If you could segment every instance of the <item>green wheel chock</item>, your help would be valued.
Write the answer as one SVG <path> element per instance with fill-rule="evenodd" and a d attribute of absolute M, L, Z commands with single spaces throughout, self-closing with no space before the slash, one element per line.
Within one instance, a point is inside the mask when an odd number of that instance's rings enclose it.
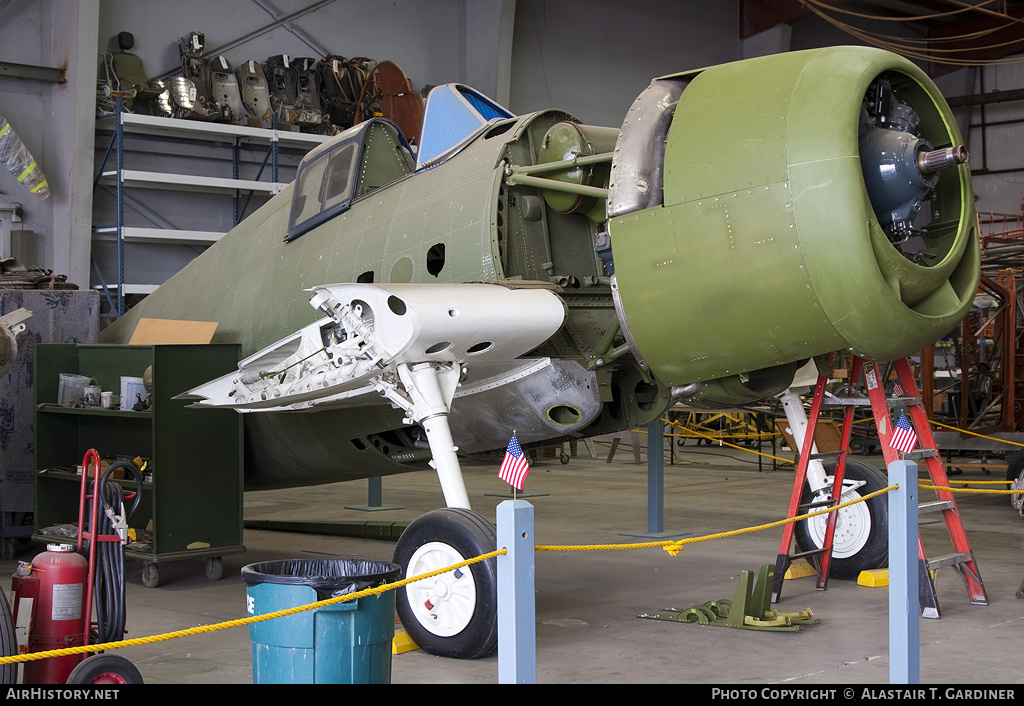
<path fill-rule="evenodd" d="M 679 614 L 683 622 L 698 622 L 703 625 L 709 625 L 713 624 L 717 621 L 718 617 L 712 610 L 702 605 L 686 609 Z"/>
<path fill-rule="evenodd" d="M 778 616 L 768 619 L 761 619 L 748 615 L 744 617 L 744 627 L 772 628 L 789 627 L 791 624 L 789 618 L 785 616 Z"/>
<path fill-rule="evenodd" d="M 731 605 L 731 601 L 724 600 L 720 601 L 709 601 L 704 603 L 703 606 L 709 610 L 718 618 L 726 618 L 728 614 Z"/>
<path fill-rule="evenodd" d="M 745 626 L 745 617 L 750 614 L 751 582 L 752 576 L 752 572 L 745 570 L 741 572 L 739 581 L 734 596 L 731 608 L 725 622 L 729 627 L 742 628 Z"/>
<path fill-rule="evenodd" d="M 788 612 L 782 612 L 774 610 L 769 611 L 769 615 L 784 616 L 788 618 L 792 624 L 806 624 L 804 625 L 820 624 L 820 620 L 814 618 L 810 608 L 806 608 L 796 613 Z"/>
<path fill-rule="evenodd" d="M 712 601 L 683 610 L 669 609 L 657 614 L 642 614 L 641 618 L 657 619 L 750 630 L 785 632 L 796 632 L 802 630 L 802 625 L 820 624 L 820 620 L 814 619 L 809 607 L 797 613 L 787 613 L 774 610 L 770 606 L 774 569 L 773 565 L 765 565 L 760 568 L 756 582 L 752 571 L 742 571 L 732 600 L 724 599 Z"/>
<path fill-rule="evenodd" d="M 774 570 L 774 565 L 766 564 L 761 567 L 759 571 L 757 580 L 754 586 L 749 607 L 747 614 L 761 618 L 771 610 L 771 593 L 773 588 Z"/>

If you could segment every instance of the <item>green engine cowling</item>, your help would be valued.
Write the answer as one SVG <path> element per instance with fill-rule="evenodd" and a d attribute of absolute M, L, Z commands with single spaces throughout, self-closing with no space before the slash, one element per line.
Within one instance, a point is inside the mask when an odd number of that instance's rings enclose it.
<path fill-rule="evenodd" d="M 839 47 L 766 57 L 657 79 L 624 121 L 618 144 L 648 140 L 655 162 L 663 153 L 662 174 L 613 161 L 608 226 L 614 254 L 617 306 L 634 353 L 666 384 L 686 386 L 693 400 L 714 404 L 740 404 L 784 390 L 797 361 L 841 349 L 883 361 L 917 352 L 953 330 L 972 303 L 979 279 L 978 238 L 969 170 L 957 163 L 928 178 L 924 226 L 915 226 L 916 238 L 900 242 L 880 224 L 864 177 L 891 170 L 891 154 L 860 154 L 868 115 L 882 84 L 897 96 L 900 110 L 920 119 L 900 126 L 883 117 L 870 122 L 878 129 L 903 129 L 924 148 L 954 152 L 961 139 L 948 107 L 931 80 L 913 64 L 891 53 L 867 48 Z M 661 120 L 664 135 L 650 127 Z"/>

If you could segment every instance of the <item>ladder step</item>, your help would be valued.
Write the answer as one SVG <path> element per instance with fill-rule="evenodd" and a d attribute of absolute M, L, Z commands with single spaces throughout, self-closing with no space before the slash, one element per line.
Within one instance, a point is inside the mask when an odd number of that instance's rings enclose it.
<path fill-rule="evenodd" d="M 894 407 L 919 406 L 921 405 L 921 399 L 918 397 L 912 397 L 906 396 L 904 397 L 894 397 L 886 398 L 886 403 L 890 408 Z"/>
<path fill-rule="evenodd" d="M 950 500 L 938 500 L 922 503 L 918 507 L 919 514 L 924 514 L 932 512 L 941 512 L 947 510 L 954 510 L 956 507 L 954 501 Z"/>
<path fill-rule="evenodd" d="M 866 397 L 843 397 L 827 394 L 825 398 L 822 402 L 823 406 L 870 406 L 870 399 Z"/>
<path fill-rule="evenodd" d="M 866 397 L 842 397 L 830 395 L 823 401 L 823 406 L 871 406 L 870 398 Z M 885 402 L 890 408 L 895 407 L 918 406 L 922 403 L 920 397 L 889 397 L 885 398 Z"/>
<path fill-rule="evenodd" d="M 973 556 L 969 553 L 959 552 L 932 558 L 926 559 L 927 569 L 935 569 L 947 566 L 953 566 L 966 563 L 973 561 Z"/>
<path fill-rule="evenodd" d="M 883 450 L 888 463 L 897 458 L 925 462 L 928 478 L 943 477 L 942 456 L 937 447 L 928 422 L 923 417 L 925 410 L 907 358 L 892 362 L 899 385 L 899 397 L 886 397 L 884 384 L 891 371 L 880 367 L 878 362 L 855 357 L 851 382 L 858 382 L 861 372 L 867 387 L 864 397 L 844 397 L 825 392 L 825 376 L 819 376 L 805 433 L 813 437 L 822 407 L 841 408 L 844 414 L 843 440 L 848 448 L 835 452 L 809 454 L 799 459 L 791 507 L 799 507 L 800 514 L 809 509 L 834 508 L 841 500 L 829 499 L 797 505 L 806 482 L 807 465 L 811 459 L 835 459 L 840 461 L 849 449 L 849 433 L 855 407 L 868 407 L 880 432 L 879 437 L 891 438 L 894 416 L 904 412 L 912 418 L 921 448 L 898 456 L 897 450 L 883 443 Z M 926 560 L 919 531 L 918 537 L 922 580 L 919 601 L 925 617 L 938 617 L 938 605 L 934 595 L 934 585 L 927 571 L 946 566 L 952 567 L 965 582 L 971 602 L 977 604 L 987 604 L 987 599 L 975 558 L 967 542 L 955 500 L 937 499 L 920 503 L 918 514 L 943 513 L 933 521 L 943 521 L 950 536 L 953 553 Z M 819 573 L 818 588 L 824 590 L 827 579 L 827 560 L 831 547 L 791 554 L 793 526 L 787 524 L 777 564 L 772 602 L 777 602 L 782 588 L 783 570 L 789 562 L 799 558 L 823 555 L 821 559 L 812 561 Z"/>

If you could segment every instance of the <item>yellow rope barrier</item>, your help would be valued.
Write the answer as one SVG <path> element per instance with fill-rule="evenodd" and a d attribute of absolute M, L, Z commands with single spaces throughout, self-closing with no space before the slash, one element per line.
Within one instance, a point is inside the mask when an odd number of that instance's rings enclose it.
<path fill-rule="evenodd" d="M 958 488 L 920 484 L 918 488 L 925 489 L 937 490 L 961 493 L 992 494 L 1007 495 L 1017 495 L 1024 494 L 1024 490 L 992 490 L 988 489 Z M 1005 485 L 1007 481 L 999 481 L 997 482 Z"/>
<path fill-rule="evenodd" d="M 503 548 L 444 568 L 392 583 L 366 589 L 302 606 L 281 610 L 266 614 L 152 636 L 105 643 L 50 650 L 0 658 L 0 664 L 23 662 L 53 657 L 103 651 L 125 647 L 154 643 L 187 636 L 207 633 L 288 616 L 338 603 L 345 602 L 372 595 L 379 595 L 387 591 L 399 588 L 414 582 L 433 577 L 507 553 L 507 549 Z"/>
<path fill-rule="evenodd" d="M 396 582 L 328 599 L 307 605 L 255 616 L 151 636 L 112 642 L 36 652 L 0 658 L 0 664 L 23 662 L 53 657 L 103 651 L 158 642 L 257 623 L 371 595 L 375 595 L 482 561 L 506 554 L 508 549 L 503 548 L 447 567 Z M 571 546 L 543 545 L 534 546 L 536 551 L 579 551 L 619 549 L 662 548 L 675 557 L 685 544 L 693 543 L 769 529 L 808 518 L 829 513 L 893 490 L 899 486 L 891 486 L 860 498 L 839 505 L 835 507 L 800 516 L 758 526 L 676 541 L 607 545 L 575 545 Z"/>
<path fill-rule="evenodd" d="M 614 550 L 640 548 L 653 548 L 660 547 L 674 556 L 680 552 L 684 545 L 769 529 L 800 521 L 809 518 L 834 512 L 854 504 L 859 503 L 896 489 L 898 486 L 894 485 L 874 492 L 859 498 L 838 505 L 834 507 L 774 522 L 747 528 L 680 540 L 655 542 L 603 545 L 586 545 L 564 546 L 540 545 L 535 546 L 535 551 L 576 551 L 599 550 Z"/>
<path fill-rule="evenodd" d="M 255 616 L 151 636 L 97 644 L 30 653 L 0 658 L 0 664 L 24 662 L 60 656 L 104 651 L 126 647 L 148 644 L 262 622 L 372 595 L 376 595 L 505 554 L 508 549 L 502 548 L 447 567 L 413 577 L 306 605 Z M 535 551 L 588 551 L 661 548 L 675 557 L 686 545 L 770 529 L 837 511 L 897 489 L 899 485 L 893 485 L 833 507 L 765 524 L 686 539 L 670 541 L 594 545 L 535 545 Z M 1024 494 L 1024 490 L 990 490 L 933 486 L 919 483 L 918 488 L 967 493 Z M 1005 483 L 1005 481 L 986 481 L 990 483 Z"/>
<path fill-rule="evenodd" d="M 684 426 L 678 423 L 662 418 L 664 422 L 675 428 L 688 432 L 688 434 L 666 435 L 667 436 L 681 436 L 685 438 L 691 438 L 696 437 L 718 442 L 735 449 L 748 452 L 774 460 L 786 463 L 795 464 L 795 460 L 778 457 L 722 441 L 723 437 L 718 437 L 702 433 Z M 932 420 L 928 420 L 933 425 L 972 436 L 1015 446 L 1024 447 L 1024 443 L 1016 442 L 985 435 L 945 424 Z M 777 434 L 759 435 L 770 438 Z M 871 420 L 861 420 L 854 423 L 859 423 Z M 642 430 L 636 430 L 641 433 L 647 433 Z"/>
<path fill-rule="evenodd" d="M 683 429 L 697 437 L 721 443 L 725 446 L 774 460 L 786 463 L 796 463 L 791 459 L 786 459 L 732 444 L 723 441 L 721 437 L 717 437 L 701 433 L 683 426 L 676 422 L 661 418 L 661 420 L 670 426 L 676 428 Z M 772 438 L 776 434 L 768 434 L 766 438 Z M 643 434 L 647 431 L 640 430 L 636 430 Z"/>

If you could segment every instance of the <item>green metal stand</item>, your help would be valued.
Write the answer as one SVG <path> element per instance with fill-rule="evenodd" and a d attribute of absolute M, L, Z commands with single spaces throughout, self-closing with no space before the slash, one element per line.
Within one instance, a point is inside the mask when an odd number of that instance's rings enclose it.
<path fill-rule="evenodd" d="M 753 571 L 742 571 L 733 600 L 710 601 L 684 610 L 670 609 L 654 614 L 642 614 L 641 618 L 673 621 L 760 631 L 795 632 L 802 630 L 803 625 L 819 624 L 820 620 L 814 619 L 809 607 L 798 613 L 785 613 L 772 609 L 770 601 L 774 569 L 773 565 L 765 565 L 760 568 L 757 580 L 752 587 Z"/>

